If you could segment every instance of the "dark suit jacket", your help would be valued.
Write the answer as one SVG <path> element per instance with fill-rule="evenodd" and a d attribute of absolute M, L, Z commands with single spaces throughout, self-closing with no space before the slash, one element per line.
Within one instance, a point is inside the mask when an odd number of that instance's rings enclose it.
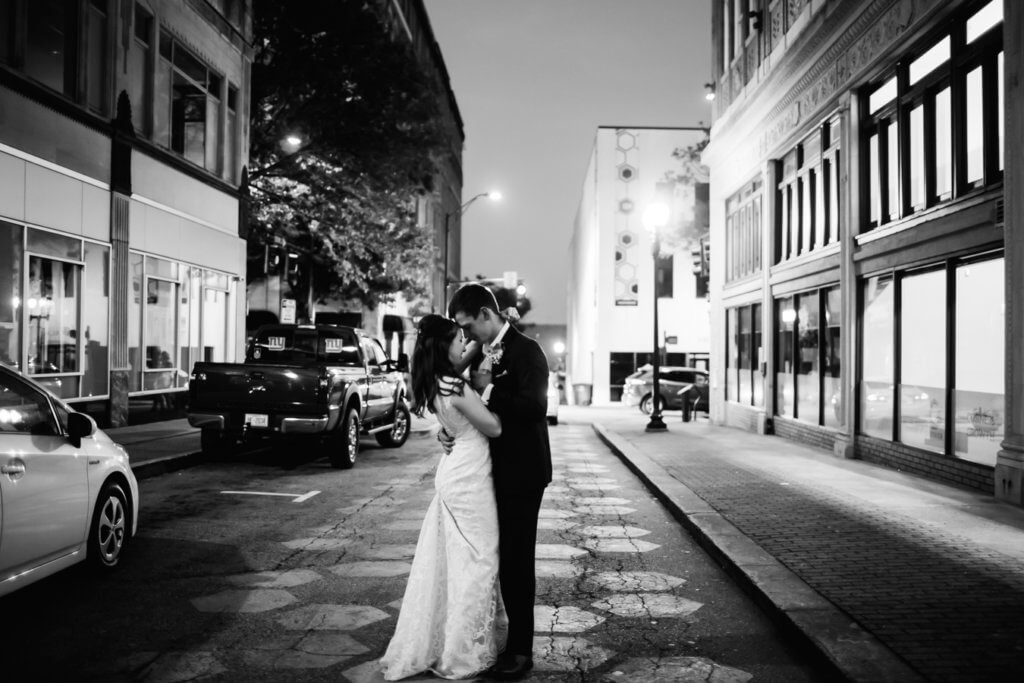
<path fill-rule="evenodd" d="M 510 327 L 502 340 L 502 357 L 492 368 L 492 387 L 488 407 L 500 417 L 502 422 L 502 435 L 491 440 L 492 468 L 496 491 L 512 493 L 542 490 L 552 479 L 552 465 L 546 417 L 547 406 L 548 366 L 543 350 L 536 342 Z M 482 355 L 474 362 L 475 368 L 482 359 Z"/>

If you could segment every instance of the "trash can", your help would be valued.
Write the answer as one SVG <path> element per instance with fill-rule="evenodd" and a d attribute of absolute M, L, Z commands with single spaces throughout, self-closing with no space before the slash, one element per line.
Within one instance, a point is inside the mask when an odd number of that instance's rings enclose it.
<path fill-rule="evenodd" d="M 592 384 L 573 384 L 576 405 L 585 406 L 591 405 L 592 395 Z"/>

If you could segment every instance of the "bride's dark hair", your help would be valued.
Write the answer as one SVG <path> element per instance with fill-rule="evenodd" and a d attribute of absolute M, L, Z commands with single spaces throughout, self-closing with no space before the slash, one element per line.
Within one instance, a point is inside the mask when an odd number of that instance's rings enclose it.
<path fill-rule="evenodd" d="M 435 413 L 434 400 L 438 395 L 462 394 L 463 384 L 448 355 L 450 346 L 461 330 L 454 321 L 436 314 L 428 314 L 421 319 L 418 326 L 418 333 L 413 353 L 412 366 L 412 384 L 413 412 L 422 418 L 425 409 Z M 442 383 L 441 378 L 448 378 L 448 382 Z"/>

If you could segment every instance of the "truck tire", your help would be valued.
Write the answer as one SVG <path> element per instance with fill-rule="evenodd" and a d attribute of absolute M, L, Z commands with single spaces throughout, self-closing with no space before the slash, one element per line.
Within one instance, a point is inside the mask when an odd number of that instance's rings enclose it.
<path fill-rule="evenodd" d="M 375 437 L 377 441 L 381 446 L 389 448 L 397 448 L 402 446 L 408 438 L 410 429 L 411 416 L 409 408 L 404 399 L 400 399 L 396 405 L 394 419 L 391 429 L 376 433 Z"/>
<path fill-rule="evenodd" d="M 354 466 L 357 458 L 359 446 L 359 418 L 355 407 L 348 407 L 345 412 L 342 423 L 330 445 L 329 458 L 332 467 L 340 469 L 349 469 Z"/>

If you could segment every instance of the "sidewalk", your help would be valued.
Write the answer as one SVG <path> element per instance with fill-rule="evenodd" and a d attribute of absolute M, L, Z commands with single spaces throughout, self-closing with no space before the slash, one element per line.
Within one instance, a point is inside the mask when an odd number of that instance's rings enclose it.
<path fill-rule="evenodd" d="M 647 418 L 636 411 L 599 410 L 588 420 L 585 407 L 564 410 L 565 422 L 593 422 L 596 433 L 648 486 L 682 524 L 768 612 L 850 681 L 1024 681 L 1024 510 L 994 499 L 859 461 L 839 460 L 829 453 L 785 440 L 697 422 L 681 423 L 677 413 L 667 413 L 668 433 L 645 433 Z"/>
<path fill-rule="evenodd" d="M 162 474 L 196 464 L 201 461 L 200 430 L 189 426 L 187 419 L 171 420 L 104 430 L 113 440 L 121 444 L 129 453 L 131 466 L 136 478 L 141 479 Z M 423 418 L 411 416 L 410 438 L 431 435 L 437 428 L 436 418 L 428 414 Z"/>

